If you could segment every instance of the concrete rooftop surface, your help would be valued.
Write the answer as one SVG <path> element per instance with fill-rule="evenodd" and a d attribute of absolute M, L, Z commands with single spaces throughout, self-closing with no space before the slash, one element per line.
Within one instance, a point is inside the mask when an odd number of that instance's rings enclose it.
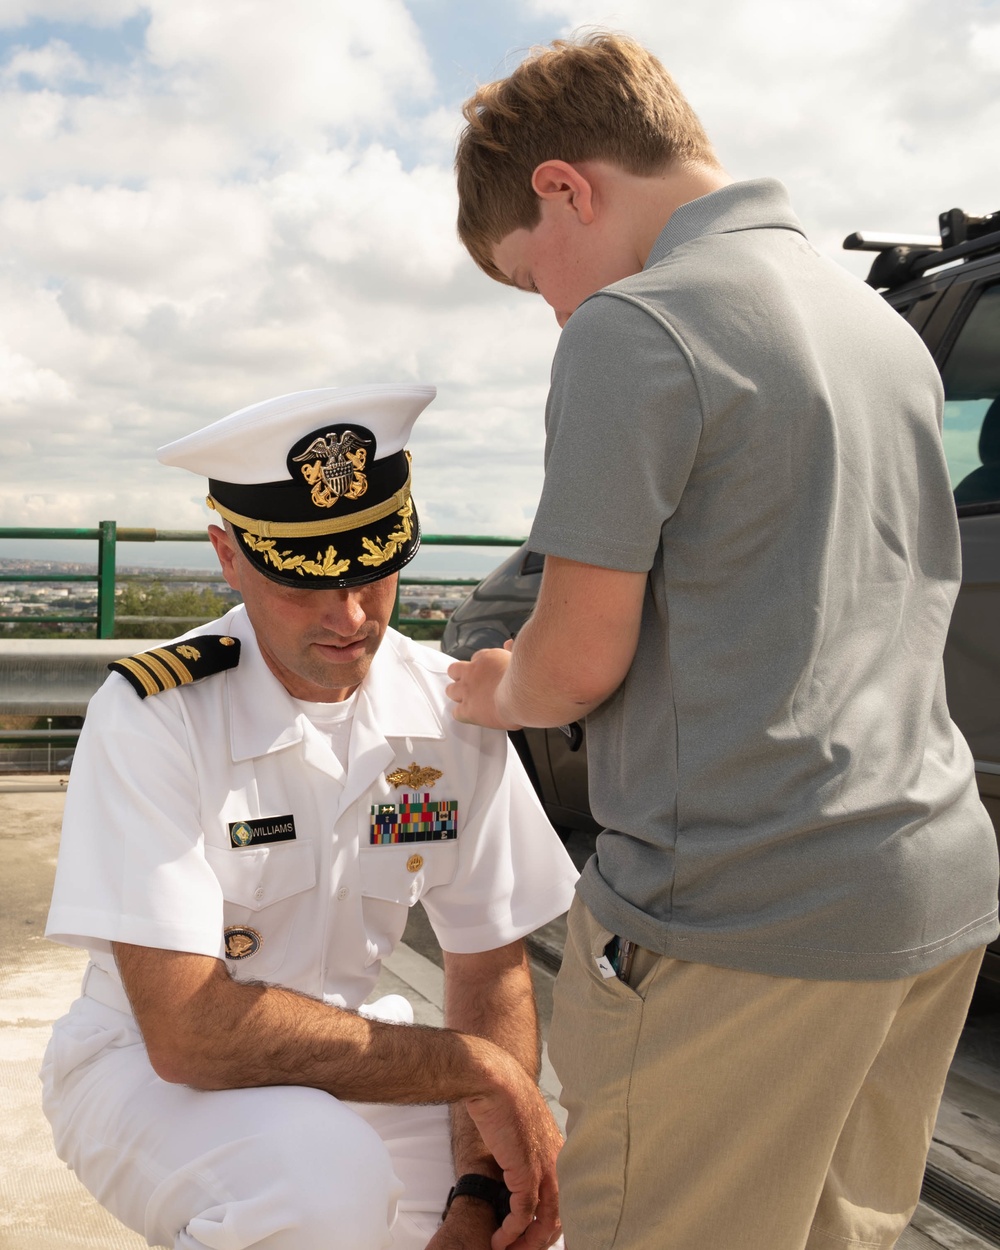
<path fill-rule="evenodd" d="M 48 1126 L 41 1112 L 38 1070 L 52 1024 L 77 995 L 86 958 L 83 953 L 47 942 L 43 935 L 58 846 L 66 777 L 0 777 L 0 1249 L 12 1250 L 139 1250 L 147 1244 L 141 1236 L 123 1227 L 91 1198 L 54 1153 Z M 983 1047 L 980 1040 L 972 1046 L 971 1068 L 953 1074 L 953 1082 L 976 1087 L 961 1104 L 947 1103 L 939 1119 L 937 1151 L 957 1156 L 970 1182 L 983 1175 L 1000 1192 L 1000 1135 L 996 1128 L 1000 1082 L 976 1082 Z M 416 907 L 406 941 L 384 965 L 377 993 L 402 992 L 413 1002 L 418 1022 L 441 1023 L 442 975 L 421 910 Z M 901 1250 L 986 1250 L 991 1245 L 923 1203 L 898 1244 Z M 552 974 L 543 967 L 534 968 L 544 1028 L 550 1019 Z M 541 1085 L 561 1124 L 565 1120 L 556 1100 L 557 1080 L 546 1058 Z M 547 927 L 546 944 L 558 939 L 558 924 Z M 739 1250 L 735 1247 L 705 1247 L 709 1250 Z"/>

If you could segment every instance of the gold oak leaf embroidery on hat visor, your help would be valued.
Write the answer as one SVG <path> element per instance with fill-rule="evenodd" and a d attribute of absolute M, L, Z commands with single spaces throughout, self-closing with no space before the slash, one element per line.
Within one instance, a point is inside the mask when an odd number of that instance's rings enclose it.
<path fill-rule="evenodd" d="M 337 551 L 332 545 L 327 548 L 326 553 L 318 552 L 315 562 L 300 554 L 292 555 L 290 551 L 277 552 L 275 540 L 258 538 L 247 531 L 241 531 L 241 538 L 255 552 L 262 555 L 279 571 L 294 571 L 300 575 L 309 574 L 313 576 L 340 577 L 346 573 L 351 563 L 350 559 L 337 560 Z"/>
<path fill-rule="evenodd" d="M 401 525 L 388 536 L 383 544 L 365 537 L 361 541 L 367 553 L 357 557 L 360 563 L 370 567 L 377 567 L 391 559 L 412 537 L 412 525 L 410 520 L 413 511 L 412 505 L 409 501 L 396 513 L 401 519 Z"/>

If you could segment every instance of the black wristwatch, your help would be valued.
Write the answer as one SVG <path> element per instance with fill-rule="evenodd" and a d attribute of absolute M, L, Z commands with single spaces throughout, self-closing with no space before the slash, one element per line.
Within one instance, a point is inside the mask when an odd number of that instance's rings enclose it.
<path fill-rule="evenodd" d="M 510 1192 L 504 1182 L 481 1174 L 463 1174 L 450 1190 L 442 1216 L 442 1221 L 446 1218 L 454 1198 L 461 1196 L 470 1196 L 486 1202 L 493 1207 L 498 1229 L 510 1211 Z"/>

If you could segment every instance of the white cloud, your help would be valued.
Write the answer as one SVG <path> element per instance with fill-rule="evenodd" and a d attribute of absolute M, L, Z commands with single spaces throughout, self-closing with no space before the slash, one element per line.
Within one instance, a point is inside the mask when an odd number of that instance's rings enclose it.
<path fill-rule="evenodd" d="M 198 45 L 189 27 L 170 55 L 187 58 L 181 79 L 164 95 L 130 68 L 109 70 L 100 96 L 86 97 L 10 87 L 5 102 L 19 119 L 25 190 L 0 198 L 0 241 L 8 261 L 0 273 L 0 347 L 15 362 L 0 420 L 17 424 L 34 415 L 19 441 L 22 482 L 0 496 L 0 517 L 23 525 L 50 508 L 61 524 L 91 524 L 95 516 L 115 515 L 122 524 L 201 527 L 201 487 L 152 461 L 154 447 L 248 402 L 296 388 L 382 379 L 436 380 L 448 399 L 426 425 L 424 521 L 443 529 L 523 529 L 539 485 L 543 383 L 557 330 L 546 308 L 488 283 L 472 269 L 454 234 L 456 203 L 450 159 L 408 167 L 384 141 L 301 144 L 296 126 L 286 122 L 281 152 L 263 157 L 246 137 L 246 119 L 231 120 L 231 100 L 200 116 L 182 102 L 207 99 L 205 80 L 219 81 L 214 70 L 199 71 L 198 87 L 183 84 Z M 364 94 L 352 107 L 375 100 L 376 111 L 399 85 L 399 78 L 381 95 Z M 27 141 L 24 104 L 35 109 L 32 142 Z M 18 135 L 9 132 L 2 145 L 18 150 Z M 430 128 L 432 136 L 444 126 L 438 109 Z M 331 117 L 327 101 L 315 116 Z M 483 413 L 504 411 L 503 423 Z"/>
<path fill-rule="evenodd" d="M 0 524 L 89 525 L 108 515 L 128 525 L 197 529 L 205 520 L 197 481 L 152 459 L 156 446 L 250 402 L 301 387 L 414 378 L 438 384 L 440 396 L 418 423 L 413 441 L 418 502 L 426 530 L 524 533 L 541 481 L 542 410 L 557 327 L 545 304 L 492 284 L 473 267 L 455 239 L 452 146 L 461 118 L 441 103 L 411 6 L 400 0 L 211 0 L 0 0 L 0 28 L 11 28 L 0 72 L 0 421 L 9 474 L 0 494 Z M 551 19 L 553 36 L 588 22 L 630 30 L 659 54 L 691 97 L 734 175 L 783 177 L 815 241 L 836 256 L 843 235 L 858 227 L 928 232 L 938 211 L 957 203 L 977 212 L 1000 207 L 986 154 L 1000 147 L 1000 15 L 970 0 L 957 0 L 943 24 L 929 1 L 706 0 L 699 6 L 628 0 L 608 8 L 581 0 L 531 0 L 533 12 Z M 117 22 L 147 16 L 144 46 L 103 56 L 97 43 L 67 35 L 30 49 L 15 27 L 38 19 L 103 26 L 112 41 Z M 526 44 L 513 28 L 482 54 L 481 65 L 503 65 L 505 48 Z"/>
<path fill-rule="evenodd" d="M 33 360 L 0 345 L 0 406 L 9 410 L 16 406 L 24 407 L 45 408 L 62 407 L 71 398 L 71 391 L 65 379 L 52 370 L 40 365 Z M 26 448 L 28 444 L 22 436 L 17 442 L 6 445 L 4 454 L 7 459 L 17 454 L 17 448 Z"/>
<path fill-rule="evenodd" d="M 61 39 L 33 49 L 15 47 L 0 75 L 0 123 L 6 188 L 32 191 L 54 185 L 60 175 L 91 183 L 107 180 L 135 183 L 153 178 L 247 174 L 325 147 L 331 135 L 372 137 L 380 128 L 401 124 L 405 107 L 428 97 L 434 87 L 428 61 L 413 20 L 401 0 L 370 0 L 363 6 L 341 0 L 233 0 L 150 0 L 144 50 L 127 65 L 112 60 L 89 65 Z M 68 77 L 97 76 L 101 87 L 99 94 L 60 93 Z M 30 75 L 49 90 L 24 90 L 23 76 Z M 86 7 L 75 20 L 88 21 Z"/>
<path fill-rule="evenodd" d="M 456 213 L 456 199 L 450 170 L 424 166 L 406 172 L 395 152 L 375 144 L 355 157 L 341 150 L 305 158 L 295 169 L 276 177 L 266 188 L 276 221 L 291 247 L 308 251 L 315 260 L 336 266 L 359 265 L 359 278 L 391 297 L 420 288 L 421 293 L 447 283 L 465 258 L 452 229 L 448 228 Z"/>
<path fill-rule="evenodd" d="M 23 75 L 47 87 L 60 88 L 87 81 L 90 77 L 85 61 L 64 40 L 54 39 L 42 47 L 33 49 L 21 48 L 15 51 L 0 71 L 0 81 L 16 84 Z"/>
<path fill-rule="evenodd" d="M 91 277 L 110 285 L 124 287 L 136 295 L 154 291 L 158 296 L 181 297 L 225 281 L 236 279 L 240 270 L 264 253 L 269 227 L 259 203 L 248 188 L 176 182 L 152 183 L 140 190 L 108 185 L 98 188 L 70 184 L 40 199 L 8 199 L 0 203 L 0 233 L 23 263 L 47 274 L 64 278 Z"/>
<path fill-rule="evenodd" d="M 363 6 L 346 0 L 249 0 L 153 0 L 147 42 L 151 63 L 183 87 L 191 107 L 215 119 L 223 118 L 242 129 L 286 140 L 297 127 L 312 129 L 356 123 L 368 128 L 387 120 L 400 96 L 426 94 L 432 85 L 428 62 L 413 20 L 401 0 L 367 0 Z"/>

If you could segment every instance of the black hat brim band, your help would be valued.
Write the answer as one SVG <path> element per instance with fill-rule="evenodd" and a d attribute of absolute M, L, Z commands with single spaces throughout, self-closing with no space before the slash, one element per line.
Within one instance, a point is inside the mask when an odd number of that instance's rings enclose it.
<path fill-rule="evenodd" d="M 240 549 L 255 569 L 271 580 L 281 584 L 316 589 L 343 589 L 366 584 L 389 576 L 403 568 L 416 554 L 420 544 L 419 519 L 411 498 L 402 507 L 378 524 L 362 529 L 344 531 L 332 537 L 335 541 L 327 542 L 313 538 L 283 538 L 265 537 L 233 524 Z"/>
<path fill-rule="evenodd" d="M 337 589 L 366 584 L 397 572 L 414 557 L 420 542 L 419 522 L 410 492 L 409 454 L 404 451 L 368 463 L 357 457 L 365 472 L 349 467 L 360 488 L 333 493 L 317 468 L 304 482 L 297 476 L 287 480 L 243 485 L 210 480 L 209 504 L 234 528 L 241 550 L 260 573 L 281 584 L 320 589 Z M 297 461 L 308 457 L 315 447 L 309 447 L 304 455 L 292 458 L 297 475 Z M 374 436 L 364 430 L 365 442 L 374 446 Z M 362 435 L 349 434 L 359 443 Z"/>

